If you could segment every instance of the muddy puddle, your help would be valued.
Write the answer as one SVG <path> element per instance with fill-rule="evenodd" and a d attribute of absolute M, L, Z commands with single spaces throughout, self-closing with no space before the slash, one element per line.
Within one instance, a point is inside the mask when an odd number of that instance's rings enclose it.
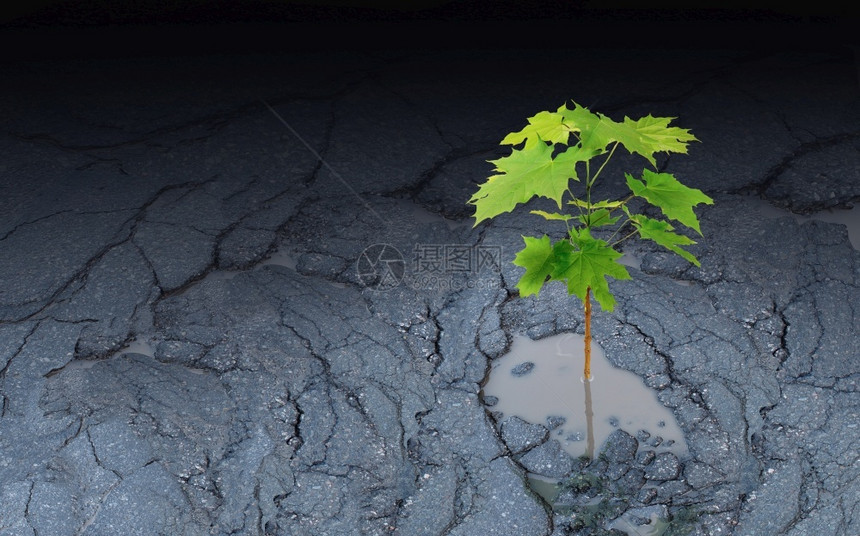
<path fill-rule="evenodd" d="M 502 413 L 502 419 L 512 416 L 551 428 L 551 434 L 572 457 L 595 457 L 610 434 L 618 428 L 644 440 L 643 446 L 658 453 L 668 451 L 683 459 L 689 455 L 683 434 L 672 412 L 658 401 L 655 392 L 647 387 L 639 376 L 614 366 L 607 360 L 601 347 L 592 342 L 592 381 L 583 381 L 583 336 L 575 334 L 560 334 L 535 341 L 521 335 L 514 339 L 510 352 L 493 363 L 483 394 L 485 398 L 492 397 L 498 400 L 490 409 Z M 667 520 L 655 517 L 648 526 L 637 525 L 625 514 L 612 522 L 611 527 L 629 535 L 656 536 L 662 535 L 668 525 Z M 561 488 L 561 480 L 530 474 L 528 480 L 529 486 L 552 505 Z"/>
<path fill-rule="evenodd" d="M 680 457 L 687 455 L 686 442 L 672 412 L 658 401 L 655 392 L 647 387 L 639 376 L 610 364 L 599 345 L 592 343 L 592 381 L 583 382 L 583 336 L 575 334 L 560 334 L 535 341 L 521 335 L 514 339 L 510 352 L 493 363 L 489 378 L 483 390 L 484 396 L 499 399 L 491 410 L 501 412 L 503 417 L 516 416 L 528 422 L 545 425 L 552 430 L 551 434 L 572 457 L 594 456 L 608 436 L 616 429 L 622 429 L 635 437 L 642 430 L 649 433 L 654 447 L 662 451 L 670 451 Z"/>

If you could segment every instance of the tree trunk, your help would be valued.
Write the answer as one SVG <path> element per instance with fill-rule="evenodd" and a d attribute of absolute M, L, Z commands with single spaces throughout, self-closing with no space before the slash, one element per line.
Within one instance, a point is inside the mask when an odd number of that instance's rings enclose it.
<path fill-rule="evenodd" d="M 584 351 L 584 381 L 591 381 L 591 315 L 590 292 L 590 287 L 588 287 L 586 293 L 585 304 L 585 320 Z"/>

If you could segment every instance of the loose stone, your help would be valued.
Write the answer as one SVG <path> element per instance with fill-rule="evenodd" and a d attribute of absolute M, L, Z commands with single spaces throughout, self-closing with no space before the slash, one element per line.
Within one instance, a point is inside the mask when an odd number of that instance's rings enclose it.
<path fill-rule="evenodd" d="M 521 377 L 526 375 L 533 371 L 535 364 L 527 361 L 520 364 L 511 369 L 511 374 L 516 377 Z"/>
<path fill-rule="evenodd" d="M 677 457 L 670 452 L 665 452 L 657 454 L 653 462 L 646 466 L 645 473 L 645 478 L 649 480 L 671 480 L 678 477 L 680 470 L 680 463 Z"/>

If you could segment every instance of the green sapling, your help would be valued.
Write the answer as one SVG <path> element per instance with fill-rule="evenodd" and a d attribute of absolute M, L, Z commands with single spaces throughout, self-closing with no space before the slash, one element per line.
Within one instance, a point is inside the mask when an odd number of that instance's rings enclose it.
<path fill-rule="evenodd" d="M 467 203 L 475 207 L 475 226 L 539 197 L 555 201 L 558 212 L 531 210 L 532 214 L 565 226 L 565 237 L 554 242 L 545 234 L 540 237 L 523 237 L 525 246 L 516 256 L 512 263 L 525 269 L 517 285 L 521 297 L 537 295 L 544 284 L 555 280 L 566 283 L 569 294 L 574 294 L 583 302 L 585 310 L 585 354 L 584 379 L 590 380 L 591 295 L 605 311 L 613 311 L 616 301 L 610 291 L 607 277 L 620 280 L 632 278 L 625 266 L 618 261 L 623 255 L 617 250 L 621 243 L 635 235 L 653 241 L 698 266 L 700 262 L 683 247 L 697 243 L 686 235 L 676 233 L 672 222 L 685 226 L 702 235 L 699 222 L 693 208 L 700 203 L 712 204 L 713 200 L 698 189 L 683 186 L 671 173 L 657 172 L 655 152 L 687 153 L 687 143 L 698 140 L 686 129 L 668 126 L 674 118 L 646 116 L 636 120 L 625 117 L 621 123 L 574 103 L 573 110 L 563 105 L 553 112 L 543 111 L 530 118 L 523 130 L 506 135 L 500 144 L 512 146 L 511 155 L 489 162 L 495 165 L 495 174 L 482 183 Z M 591 198 L 595 183 L 619 146 L 645 159 L 653 169 L 644 168 L 638 179 L 625 172 L 625 179 L 631 194 L 620 200 L 596 200 Z M 636 197 L 659 209 L 663 217 L 659 219 L 632 212 L 628 203 Z M 579 183 L 578 194 L 571 189 L 572 181 Z"/>

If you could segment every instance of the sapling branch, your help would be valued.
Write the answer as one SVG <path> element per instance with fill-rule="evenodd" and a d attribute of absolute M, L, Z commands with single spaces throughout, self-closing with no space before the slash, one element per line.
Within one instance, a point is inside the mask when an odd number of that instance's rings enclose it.
<path fill-rule="evenodd" d="M 584 218 L 583 208 L 581 203 L 579 200 L 568 187 L 566 191 L 568 192 L 572 199 L 573 200 L 568 203 L 574 204 L 576 205 L 579 211 L 579 215 Z"/>
<path fill-rule="evenodd" d="M 528 124 L 521 131 L 508 134 L 501 143 L 523 148 L 513 149 L 511 156 L 489 162 L 495 164 L 495 173 L 484 182 L 468 201 L 475 209 L 475 227 L 484 220 L 507 213 L 537 197 L 552 199 L 560 208 L 566 195 L 571 196 L 566 205 L 575 204 L 578 215 L 530 211 L 550 221 L 562 220 L 568 233 L 554 244 L 546 234 L 539 238 L 523 236 L 525 247 L 514 257 L 513 264 L 526 269 L 517 284 L 520 298 L 538 294 L 544 284 L 556 281 L 566 283 L 569 294 L 576 295 L 585 305 L 585 355 L 584 378 L 590 380 L 591 296 L 606 311 L 612 312 L 616 302 L 609 288 L 609 279 L 623 280 L 632 278 L 626 267 L 618 262 L 622 254 L 614 248 L 638 233 L 642 238 L 651 240 L 697 265 L 699 260 L 681 246 L 696 244 L 689 237 L 674 232 L 673 223 L 682 225 L 701 233 L 693 208 L 700 204 L 712 204 L 713 200 L 699 190 L 685 186 L 669 173 L 650 171 L 656 167 L 655 153 L 686 153 L 688 142 L 698 141 L 688 130 L 669 125 L 674 118 L 646 116 L 636 120 L 625 117 L 620 123 L 574 103 L 572 110 L 563 105 L 555 112 L 542 112 L 528 119 Z M 593 187 L 619 146 L 644 158 L 652 168 L 643 168 L 640 180 L 625 172 L 624 177 L 632 194 L 620 201 L 592 201 Z M 626 205 L 634 196 L 659 209 L 665 219 L 657 219 L 630 213 Z M 614 230 L 608 240 L 597 239 L 592 231 L 596 228 L 615 224 L 619 218 L 611 215 L 619 208 L 628 216 Z M 583 183 L 584 194 L 579 198 L 571 188 L 571 180 Z M 604 156 L 595 173 L 591 175 L 591 159 Z M 581 163 L 585 167 L 585 178 L 579 181 L 575 168 Z M 631 223 L 635 228 L 616 241 L 615 237 Z"/>
<path fill-rule="evenodd" d="M 619 244 L 630 238 L 634 235 L 640 231 L 637 229 L 635 229 L 629 233 L 622 238 L 610 244 L 610 247 L 614 247 Z M 631 220 L 626 220 L 625 224 L 629 222 Z"/>
<path fill-rule="evenodd" d="M 589 186 L 593 184 L 604 168 L 614 153 L 616 149 L 619 144 L 620 143 L 616 141 L 609 153 L 606 157 L 598 170 L 595 174 L 590 181 Z"/>

